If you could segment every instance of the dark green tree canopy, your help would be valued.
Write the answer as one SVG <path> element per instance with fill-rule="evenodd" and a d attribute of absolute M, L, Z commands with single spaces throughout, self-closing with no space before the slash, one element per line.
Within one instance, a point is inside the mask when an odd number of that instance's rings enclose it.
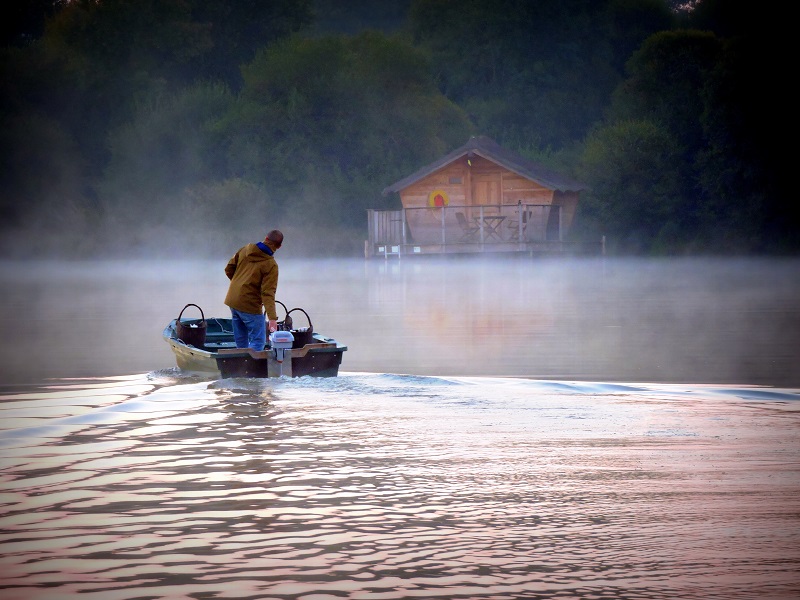
<path fill-rule="evenodd" d="M 620 249 L 645 252 L 798 251 L 799 230 L 786 212 L 788 154 L 771 139 L 789 117 L 789 98 L 771 67 L 789 55 L 789 19 L 777 19 L 778 11 L 736 0 L 493 0 L 393 0 L 389 2 L 310 0 L 9 0 L 3 4 L 0 93 L 2 249 L 15 248 L 25 226 L 30 240 L 56 218 L 68 220 L 85 250 L 105 243 L 97 233 L 115 231 L 120 249 L 142 246 L 170 224 L 166 216 L 180 210 L 201 219 L 223 219 L 243 203 L 275 216 L 302 216 L 301 228 L 315 227 L 314 238 L 331 247 L 344 238 L 360 253 L 367 208 L 393 208 L 395 199 L 380 196 L 385 186 L 463 144 L 470 134 L 488 135 L 507 148 L 583 180 L 592 190 L 582 196 L 577 222 L 593 235 L 611 235 Z M 248 222 L 232 217 L 222 229 L 232 235 Z"/>
<path fill-rule="evenodd" d="M 279 183 L 284 187 L 310 185 L 323 187 L 337 181 L 340 198 L 332 200 L 347 221 L 362 219 L 366 208 L 374 205 L 385 182 L 418 165 L 420 160 L 431 160 L 466 139 L 471 131 L 470 124 L 461 110 L 442 96 L 436 87 L 424 56 L 399 38 L 369 32 L 353 37 L 293 38 L 264 50 L 243 70 L 244 84 L 235 120 L 231 160 L 238 174 L 257 181 Z"/>
<path fill-rule="evenodd" d="M 581 140 L 592 123 L 600 119 L 608 97 L 622 76 L 622 66 L 629 55 L 648 35 L 669 26 L 671 17 L 662 2 L 564 0 L 532 2 L 525 0 L 465 0 L 461 2 L 442 2 L 438 0 L 415 0 L 411 12 L 411 27 L 416 43 L 429 50 L 437 77 L 444 94 L 464 107 L 481 131 L 513 147 L 533 146 L 558 150 Z"/>

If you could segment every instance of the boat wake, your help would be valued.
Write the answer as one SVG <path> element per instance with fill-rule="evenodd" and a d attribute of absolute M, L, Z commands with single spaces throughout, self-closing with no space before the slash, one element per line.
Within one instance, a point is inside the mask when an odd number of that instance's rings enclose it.
<path fill-rule="evenodd" d="M 111 589 L 118 600 L 152 597 L 229 597 L 232 590 L 247 597 L 452 598 L 629 598 L 639 600 L 795 597 L 800 588 L 800 497 L 797 449 L 800 438 L 800 391 L 764 387 L 534 380 L 507 378 L 411 376 L 387 373 L 343 372 L 332 378 L 213 379 L 169 369 L 125 377 L 53 380 L 42 387 L 0 393 L 0 447 L 4 504 L 0 520 L 0 543 L 5 549 L 0 587 L 21 598 L 105 597 Z"/>

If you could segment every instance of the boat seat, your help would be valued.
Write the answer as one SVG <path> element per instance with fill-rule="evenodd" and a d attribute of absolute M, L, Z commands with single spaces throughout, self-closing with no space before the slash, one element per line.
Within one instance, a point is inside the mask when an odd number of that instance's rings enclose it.
<path fill-rule="evenodd" d="M 213 342 L 207 341 L 204 345 L 205 349 L 211 351 L 218 351 L 223 349 L 227 349 L 236 348 L 236 345 L 234 341 L 229 341 Z"/>

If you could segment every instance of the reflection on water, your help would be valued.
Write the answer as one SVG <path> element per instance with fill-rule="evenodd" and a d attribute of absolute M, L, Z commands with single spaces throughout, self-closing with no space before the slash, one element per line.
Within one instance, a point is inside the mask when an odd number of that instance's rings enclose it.
<path fill-rule="evenodd" d="M 278 297 L 290 308 L 302 307 L 310 314 L 315 329 L 349 346 L 341 367 L 350 371 L 425 375 L 502 376 L 577 380 L 718 383 L 800 386 L 800 260 L 730 259 L 709 260 L 689 259 L 457 260 L 293 260 L 288 252 L 282 259 Z M 170 367 L 176 363 L 160 333 L 188 302 L 199 304 L 208 316 L 227 316 L 229 312 L 222 302 L 227 286 L 221 262 L 0 263 L 0 319 L 9 339 L 16 340 L 0 349 L 0 365 L 5 383 L 38 381 L 43 378 L 136 374 Z"/>
<path fill-rule="evenodd" d="M 296 261 L 287 253 L 281 263 L 279 300 L 309 312 L 315 329 L 348 345 L 339 379 L 211 380 L 179 373 L 160 331 L 189 302 L 201 305 L 208 316 L 226 315 L 223 262 L 0 263 L 0 317 L 8 342 L 0 352 L 0 596 L 4 600 L 250 598 L 303 600 L 430 598 L 794 599 L 800 596 L 800 463 L 798 459 L 800 391 L 800 261 L 794 260 L 600 260 Z"/>
<path fill-rule="evenodd" d="M 345 372 L 337 379 L 205 380 L 166 370 L 148 375 L 53 382 L 43 388 L 21 387 L 0 397 L 0 597 L 6 600 L 185 598 L 335 599 L 466 598 L 787 599 L 800 595 L 800 391 L 739 386 L 657 385 L 389 375 Z"/>

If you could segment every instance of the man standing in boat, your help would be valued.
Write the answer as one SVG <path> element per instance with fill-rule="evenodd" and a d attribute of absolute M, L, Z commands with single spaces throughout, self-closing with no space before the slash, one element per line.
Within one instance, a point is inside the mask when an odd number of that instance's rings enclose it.
<path fill-rule="evenodd" d="M 264 350 L 267 336 L 265 319 L 262 310 L 262 305 L 267 315 L 269 332 L 277 331 L 277 316 L 275 300 L 278 278 L 278 265 L 273 254 L 281 247 L 284 235 L 278 230 L 271 230 L 262 242 L 247 244 L 236 252 L 226 265 L 225 272 L 231 282 L 224 302 L 231 309 L 234 338 L 238 348 L 252 348 L 257 351 Z"/>

